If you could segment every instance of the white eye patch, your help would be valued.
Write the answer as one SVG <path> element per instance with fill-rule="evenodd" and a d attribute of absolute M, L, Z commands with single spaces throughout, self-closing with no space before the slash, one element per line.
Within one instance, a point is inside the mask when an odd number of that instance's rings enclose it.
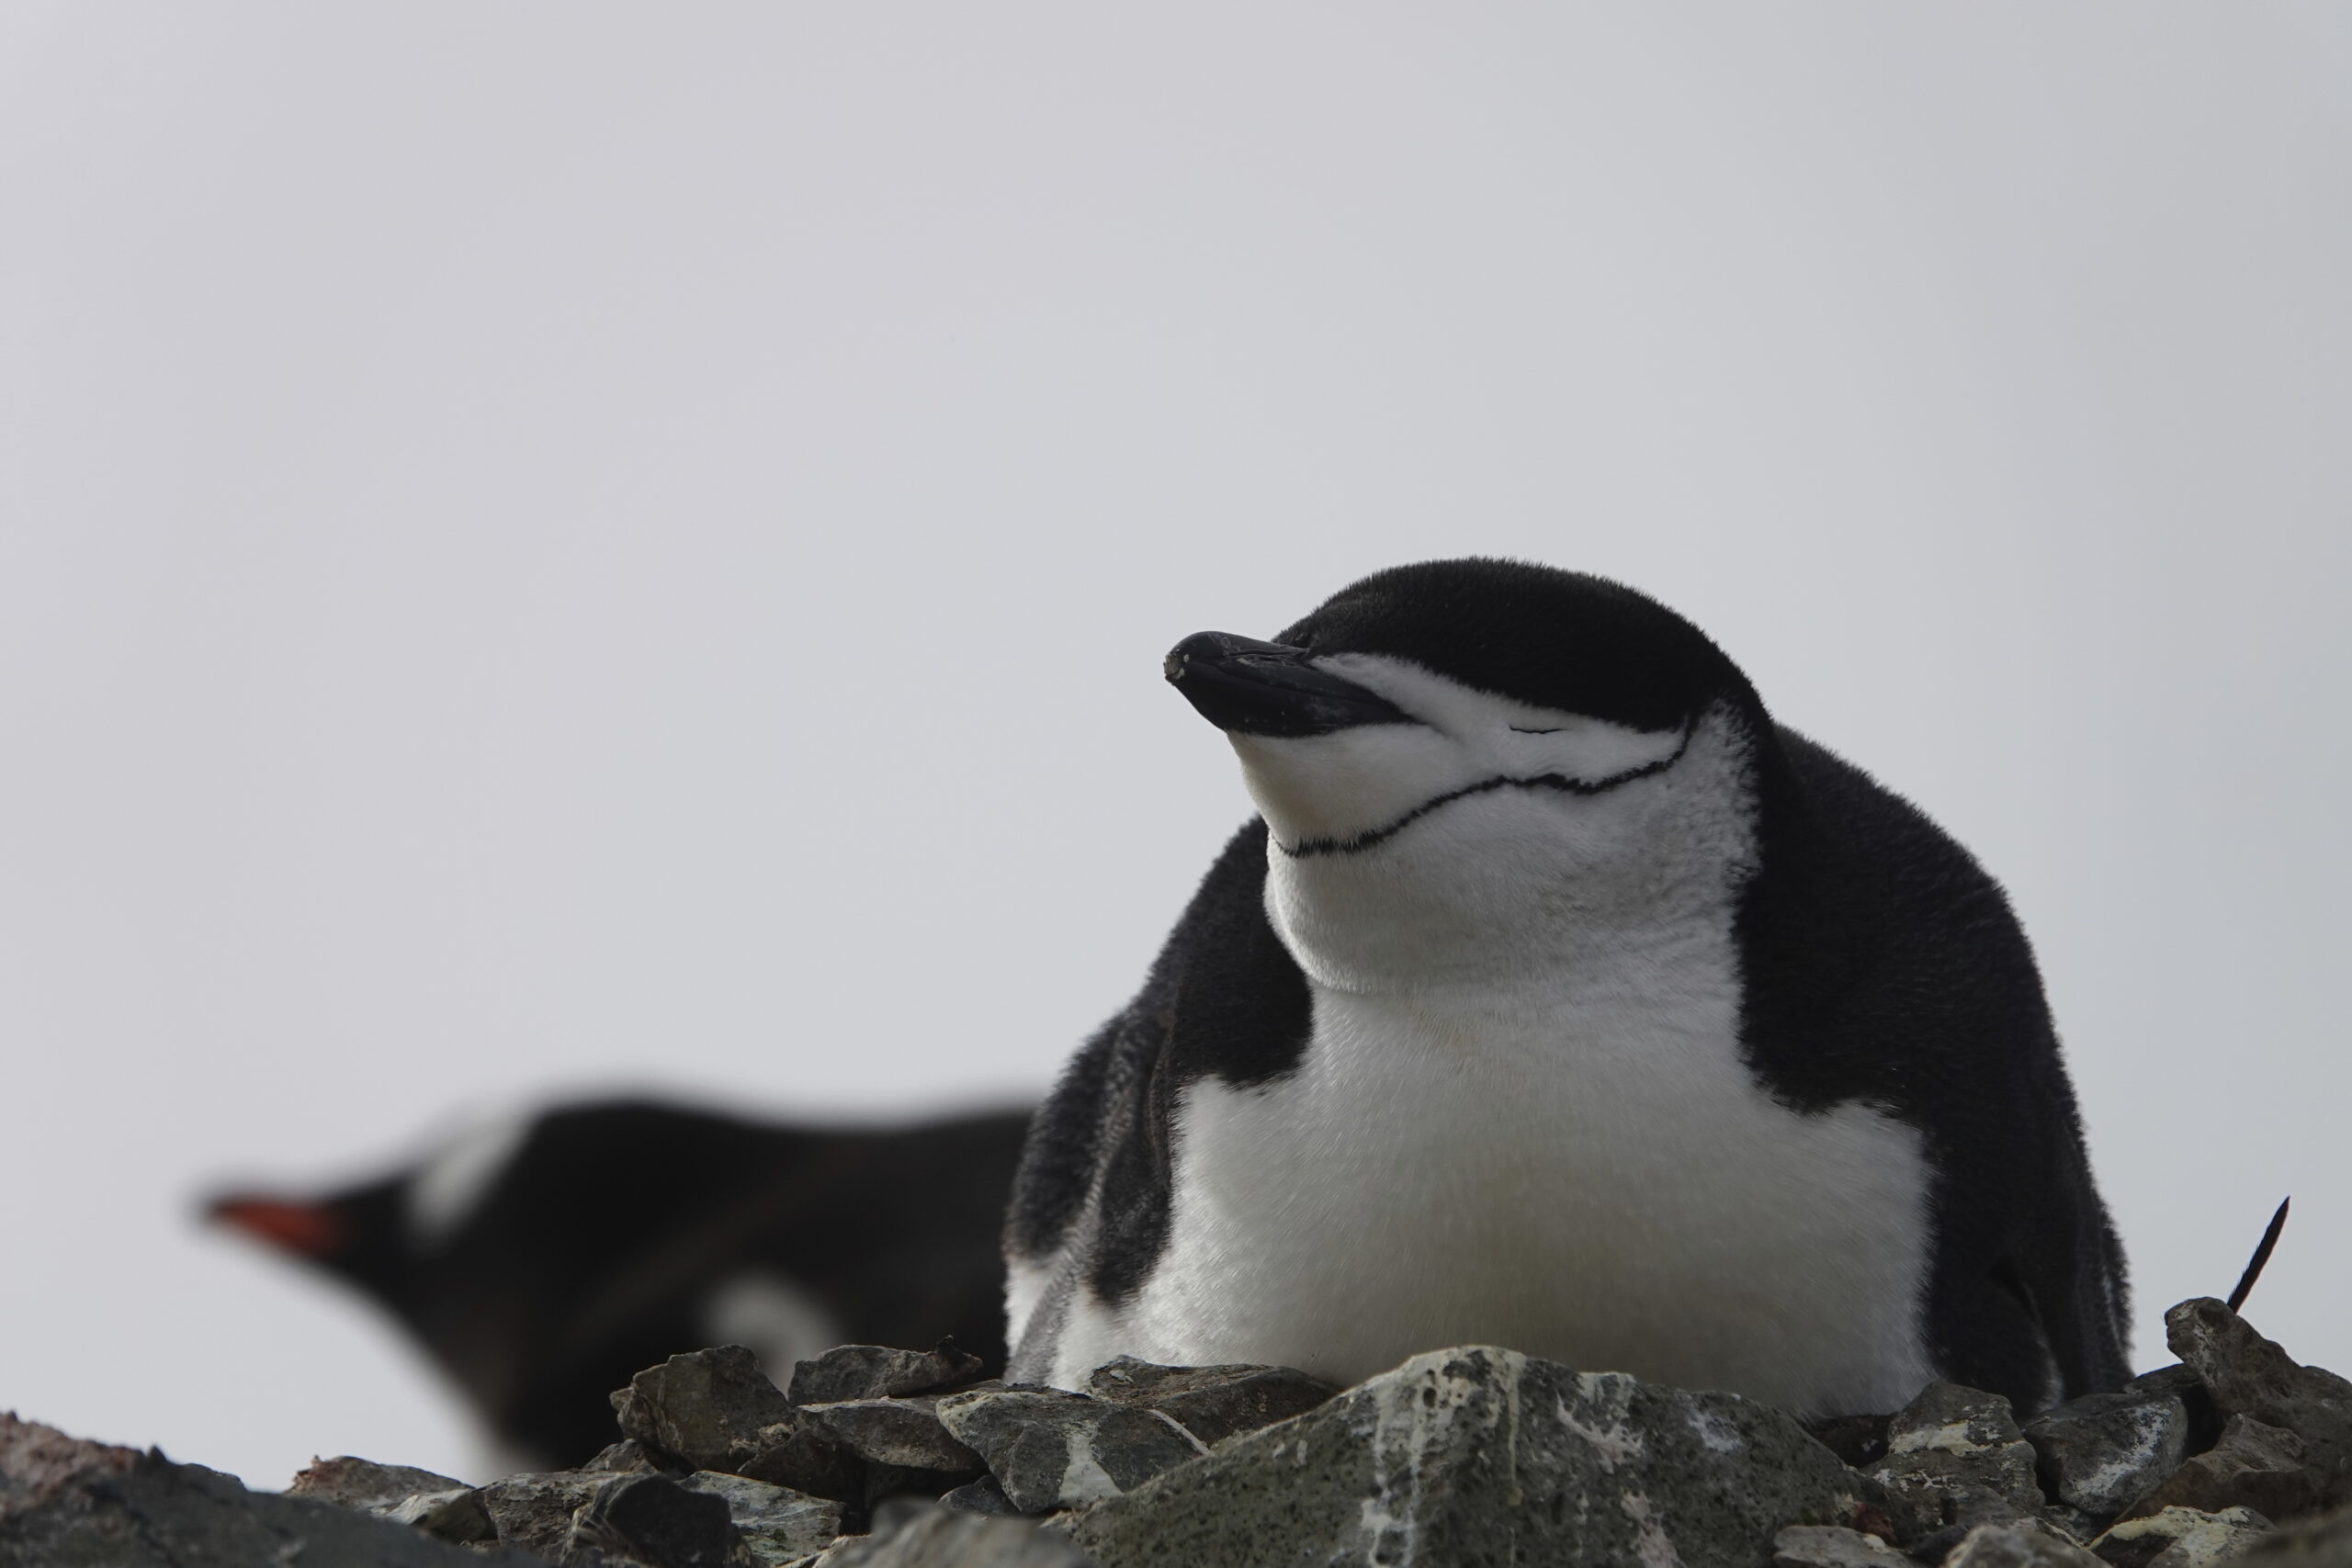
<path fill-rule="evenodd" d="M 1480 692 L 1404 660 L 1373 654 L 1338 654 L 1313 662 L 1385 698 L 1416 722 L 1361 726 L 1308 738 L 1230 735 L 1253 797 L 1281 846 L 1294 854 L 1365 847 L 1453 799 L 1489 789 L 1521 786 L 1590 794 L 1663 767 L 1679 755 L 1689 736 L 1685 728 L 1647 731 Z"/>

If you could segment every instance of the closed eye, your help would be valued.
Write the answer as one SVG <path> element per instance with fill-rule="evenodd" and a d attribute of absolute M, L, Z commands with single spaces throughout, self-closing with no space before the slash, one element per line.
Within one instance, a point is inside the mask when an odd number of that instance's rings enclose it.
<path fill-rule="evenodd" d="M 1513 726 L 1510 728 L 1514 732 L 1533 735 L 1543 735 L 1558 733 L 1563 727 L 1555 727 L 1545 728 L 1532 728 Z"/>

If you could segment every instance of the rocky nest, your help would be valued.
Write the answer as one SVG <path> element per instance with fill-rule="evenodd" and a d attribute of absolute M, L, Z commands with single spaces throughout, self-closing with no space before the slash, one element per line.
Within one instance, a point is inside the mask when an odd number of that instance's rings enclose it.
<path fill-rule="evenodd" d="M 2191 1300 L 2167 1314 L 2168 1342 L 2182 1362 L 2018 1423 L 2000 1397 L 1934 1384 L 1900 1412 L 1806 1427 L 1781 1411 L 1726 1393 L 1683 1391 L 1476 1346 L 1431 1352 L 1345 1391 L 1289 1369 L 1112 1363 L 1080 1393 L 978 1379 L 978 1361 L 945 1344 L 929 1352 L 848 1346 L 798 1365 L 786 1392 L 740 1347 L 675 1356 L 614 1394 L 620 1439 L 579 1470 L 511 1476 L 479 1489 L 425 1472 L 348 1458 L 314 1461 L 284 1494 L 254 1493 L 220 1473 L 0 1416 L 0 1565 L 99 1564 L 160 1568 L 299 1562 L 324 1568 L 421 1568 L 484 1562 L 615 1568 L 1139 1568 L 1143 1565 L 1527 1564 L 1707 1568 L 2198 1568 L 2222 1562 L 2352 1565 L 2352 1382 L 2294 1361 L 2218 1300 Z"/>

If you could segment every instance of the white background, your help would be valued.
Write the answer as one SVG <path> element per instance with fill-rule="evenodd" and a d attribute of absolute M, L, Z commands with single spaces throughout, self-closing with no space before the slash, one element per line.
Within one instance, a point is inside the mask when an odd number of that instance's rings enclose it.
<path fill-rule="evenodd" d="M 1034 1090 L 1127 990 L 1245 800 L 1224 745 L 1159 679 L 1161 650 L 1204 626 L 1266 636 L 1363 570 L 1435 554 L 1503 552 L 1622 576 L 1691 615 L 1741 660 L 1777 711 L 1922 802 L 2007 881 L 2040 947 L 2110 1200 L 2137 1264 L 2143 1365 L 2162 1361 L 2161 1307 L 2228 1286 L 2279 1194 L 2300 1205 L 2254 1316 L 2302 1357 L 2352 1368 L 2342 994 L 2347 451 L 2352 424 L 2352 12 L 2292 5 L 1093 5 L 18 4 L 0 13 L 0 1406 L 279 1483 L 314 1451 L 473 1470 L 457 1408 L 381 1323 L 193 1222 L 194 1198 L 221 1177 L 335 1178 L 379 1165 L 462 1109 L 624 1082 L 788 1111 L 884 1114 Z"/>

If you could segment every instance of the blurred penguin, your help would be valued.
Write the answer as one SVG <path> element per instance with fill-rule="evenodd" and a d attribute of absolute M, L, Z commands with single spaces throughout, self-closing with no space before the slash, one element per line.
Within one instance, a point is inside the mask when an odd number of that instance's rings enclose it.
<path fill-rule="evenodd" d="M 498 1461 L 517 1469 L 578 1464 L 616 1438 L 608 1393 L 669 1355 L 718 1343 L 747 1345 L 781 1383 L 795 1361 L 845 1341 L 926 1347 L 947 1335 L 996 1368 L 1004 1361 L 1000 1226 L 1029 1113 L 1012 1110 L 891 1130 L 777 1126 L 662 1104 L 617 1101 L 577 1105 L 474 1127 L 391 1176 L 311 1198 L 237 1191 L 210 1202 L 210 1216 L 355 1286 L 394 1315 L 453 1378 L 493 1438 Z"/>

